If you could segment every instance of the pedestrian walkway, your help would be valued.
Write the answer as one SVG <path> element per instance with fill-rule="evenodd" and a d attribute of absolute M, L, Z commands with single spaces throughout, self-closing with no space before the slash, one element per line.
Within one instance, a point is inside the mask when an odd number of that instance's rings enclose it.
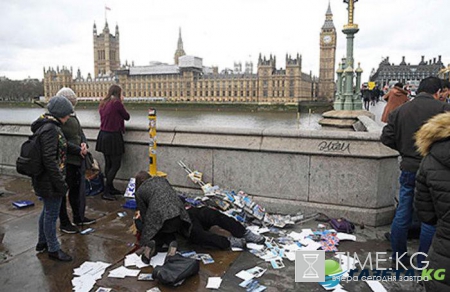
<path fill-rule="evenodd" d="M 124 199 L 112 202 L 101 200 L 100 196 L 88 197 L 86 215 L 90 218 L 96 218 L 98 223 L 91 225 L 96 231 L 87 235 L 58 233 L 63 249 L 75 258 L 67 263 L 50 260 L 45 253 L 39 255 L 34 251 L 37 240 L 37 223 L 42 204 L 33 193 L 29 179 L 0 175 L 0 226 L 5 235 L 3 242 L 0 246 L 0 283 L 2 291 L 71 291 L 72 287 L 73 269 L 79 267 L 84 261 L 101 261 L 111 263 L 102 279 L 98 280 L 93 291 L 100 287 L 111 288 L 115 291 L 145 291 L 157 285 L 162 291 L 211 291 L 206 288 L 208 277 L 221 277 L 223 281 L 218 291 L 246 291 L 237 285 L 243 281 L 234 275 L 242 270 L 258 266 L 269 269 L 259 280 L 269 291 L 325 291 L 318 283 L 295 283 L 294 276 L 295 267 L 293 262 L 284 259 L 285 268 L 274 270 L 269 263 L 263 261 L 247 251 L 241 252 L 207 250 L 188 245 L 182 240 L 180 250 L 194 249 L 198 252 L 210 253 L 215 262 L 207 265 L 201 264 L 199 274 L 189 279 L 178 288 L 169 288 L 152 281 L 138 281 L 136 277 L 121 279 L 107 278 L 109 271 L 122 265 L 125 255 L 133 249 L 134 236 L 127 231 L 131 224 L 133 211 L 123 208 Z M 384 234 L 390 227 L 366 228 L 357 227 L 356 234 L 357 242 L 343 241 L 339 246 L 339 251 L 356 252 L 360 255 L 370 253 L 389 251 L 390 245 L 384 238 Z M 383 282 L 382 285 L 389 291 L 423 291 L 422 286 L 412 282 Z M 365 282 L 341 283 L 346 291 L 372 291 Z M 302 228 L 317 228 L 318 221 L 310 221 L 285 230 L 288 234 L 292 231 L 300 232 Z M 25 209 L 15 209 L 11 203 L 18 200 L 32 200 L 36 205 Z M 417 250 L 418 241 L 410 241 L 411 252 Z M 143 273 L 151 273 L 152 267 L 142 268 Z M 127 212 L 125 217 L 119 217 L 117 212 Z M 332 253 L 327 253 L 327 257 L 331 257 Z"/>
<path fill-rule="evenodd" d="M 385 107 L 387 103 L 383 100 L 381 100 L 378 102 L 373 106 L 372 105 L 369 107 L 369 111 L 375 115 L 375 119 L 376 123 L 380 126 L 384 126 L 386 124 L 382 122 L 381 121 L 381 117 L 383 113 Z"/>

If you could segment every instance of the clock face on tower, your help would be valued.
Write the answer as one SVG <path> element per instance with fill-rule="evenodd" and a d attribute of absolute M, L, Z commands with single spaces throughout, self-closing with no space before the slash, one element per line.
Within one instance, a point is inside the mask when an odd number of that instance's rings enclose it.
<path fill-rule="evenodd" d="M 331 42 L 332 39 L 331 36 L 327 35 L 323 37 L 323 42 L 327 44 Z"/>

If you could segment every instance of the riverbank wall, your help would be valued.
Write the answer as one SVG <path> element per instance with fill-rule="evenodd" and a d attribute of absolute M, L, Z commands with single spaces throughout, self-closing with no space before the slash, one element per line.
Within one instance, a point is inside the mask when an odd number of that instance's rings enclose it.
<path fill-rule="evenodd" d="M 273 129 L 241 129 L 207 128 L 200 129 L 184 126 L 157 128 L 157 157 L 158 169 L 167 173 L 169 181 L 177 188 L 191 192 L 200 192 L 200 188 L 189 180 L 185 172 L 177 163 L 180 159 L 193 170 L 201 171 L 204 175 L 203 180 L 226 189 L 238 191 L 242 190 L 251 195 L 255 201 L 266 207 L 269 212 L 294 213 L 301 211 L 305 213 L 321 212 L 330 217 L 344 217 L 357 223 L 373 226 L 390 224 L 394 213 L 393 200 L 398 191 L 398 153 L 382 145 L 379 140 L 381 129 L 377 128 L 371 132 L 312 131 Z M 125 136 L 126 149 L 117 178 L 124 183 L 139 170 L 147 170 L 149 161 L 148 154 L 149 139 L 147 126 L 127 127 Z M 21 143 L 30 135 L 30 124 L 4 124 L 0 123 L 0 142 L 2 146 L 0 153 L 0 170 L 1 174 L 18 175 L 15 170 L 15 161 L 19 153 Z M 94 150 L 99 125 L 83 124 L 90 148 L 95 158 L 103 165 L 103 156 Z"/>
<path fill-rule="evenodd" d="M 127 109 L 147 109 L 150 107 L 154 107 L 165 110 L 183 111 L 200 111 L 204 110 L 217 111 L 262 112 L 303 112 L 322 113 L 332 109 L 332 104 L 328 102 L 310 102 L 290 103 L 230 103 L 223 102 L 219 103 L 183 102 L 125 102 Z M 41 106 L 35 103 L 27 102 L 0 102 L 0 107 L 5 108 L 9 107 L 16 108 L 18 107 L 23 108 L 31 107 L 32 108 L 39 108 L 45 106 L 43 102 Z M 77 109 L 84 109 L 97 108 L 99 104 L 97 101 L 80 101 L 77 105 Z"/>

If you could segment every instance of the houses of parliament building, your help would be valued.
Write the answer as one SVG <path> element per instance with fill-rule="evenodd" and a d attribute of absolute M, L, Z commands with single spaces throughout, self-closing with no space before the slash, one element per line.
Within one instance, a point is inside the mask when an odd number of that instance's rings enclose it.
<path fill-rule="evenodd" d="M 333 15 L 329 5 L 325 21 L 320 33 L 320 60 L 319 79 L 309 74 L 302 72 L 302 56 L 298 54 L 296 56 L 286 55 L 285 60 L 285 69 L 277 68 L 277 56 L 258 56 L 257 73 L 253 73 L 253 62 L 246 62 L 244 70 L 241 63 L 234 63 L 234 70 L 226 69 L 219 72 L 218 67 L 209 67 L 203 66 L 201 58 L 187 55 L 184 51 L 180 28 L 177 47 L 174 56 L 174 64 L 168 64 L 157 62 L 153 62 L 145 66 L 136 66 L 126 63 L 121 65 L 120 58 L 120 39 L 119 28 L 116 24 L 114 36 L 111 32 L 107 22 L 102 32 L 98 35 L 96 25 L 93 28 L 94 75 L 89 74 L 84 79 L 79 69 L 74 79 L 73 70 L 66 67 L 44 69 L 44 93 L 47 100 L 56 94 L 59 89 L 64 86 L 72 88 L 79 97 L 96 99 L 104 97 L 112 84 L 117 84 L 121 86 L 126 97 L 149 97 L 160 98 L 172 102 L 189 102 L 294 103 L 301 101 L 326 100 L 330 101 L 334 99 L 335 84 L 334 80 L 335 72 L 336 31 L 333 22 Z"/>

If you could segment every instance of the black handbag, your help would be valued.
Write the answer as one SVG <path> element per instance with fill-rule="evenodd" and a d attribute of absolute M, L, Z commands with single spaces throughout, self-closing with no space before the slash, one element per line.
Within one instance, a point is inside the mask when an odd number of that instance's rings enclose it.
<path fill-rule="evenodd" d="M 178 254 L 168 257 L 164 265 L 155 267 L 153 271 L 153 278 L 157 280 L 161 283 L 167 285 L 174 286 L 189 277 L 194 275 L 198 273 L 200 266 L 199 261 L 190 258 L 186 258 Z"/>

